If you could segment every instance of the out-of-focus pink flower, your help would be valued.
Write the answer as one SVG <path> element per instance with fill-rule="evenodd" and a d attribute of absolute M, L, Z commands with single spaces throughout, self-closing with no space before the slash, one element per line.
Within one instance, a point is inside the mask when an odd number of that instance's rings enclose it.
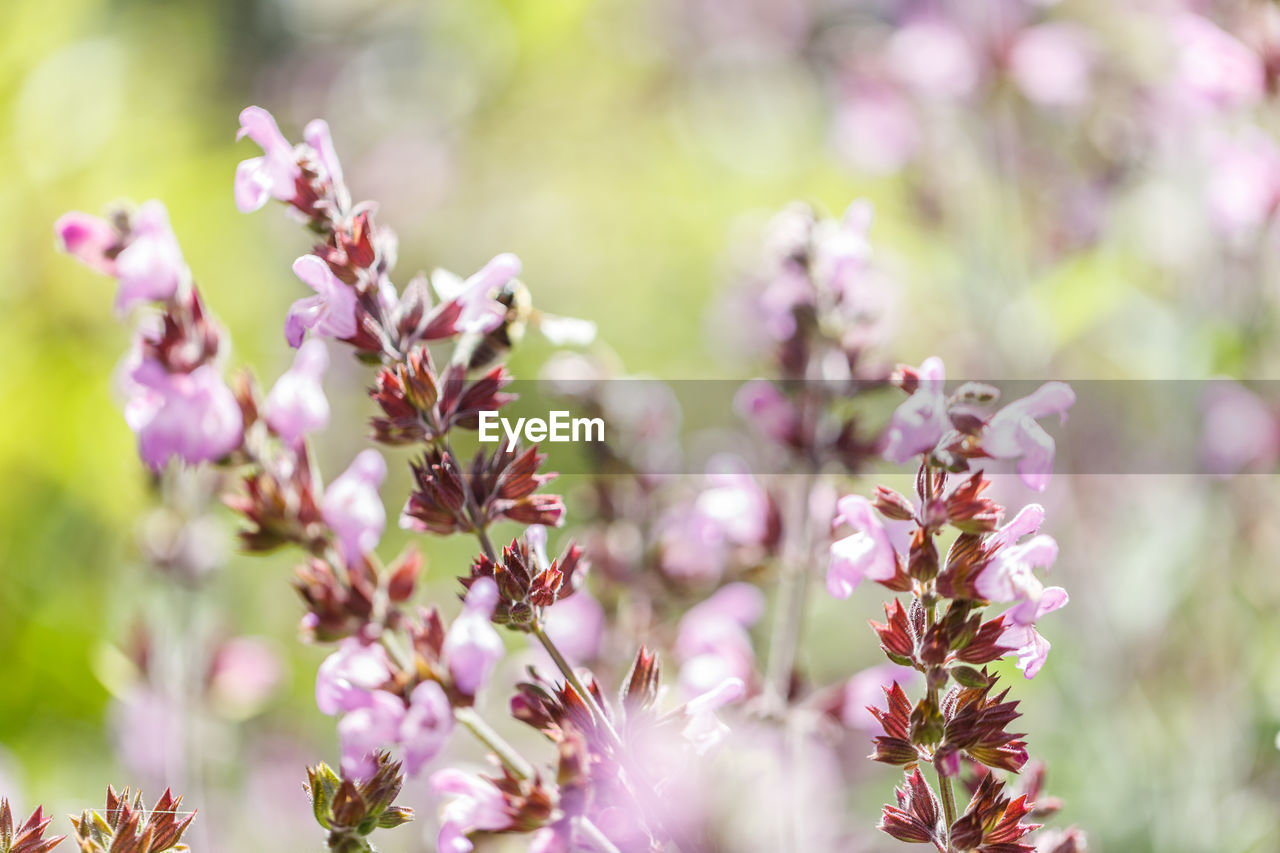
<path fill-rule="evenodd" d="M 756 428 L 777 442 L 787 442 L 792 435 L 795 428 L 796 414 L 793 406 L 775 385 L 765 380 L 753 380 L 744 384 L 734 397 L 734 408 L 738 415 L 749 421 Z"/>
<path fill-rule="evenodd" d="M 304 255 L 293 263 L 294 274 L 315 291 L 317 295 L 296 300 L 290 308 L 286 318 L 285 333 L 288 343 L 295 348 L 299 347 L 308 330 L 322 336 L 338 339 L 350 338 L 357 333 L 356 307 L 357 303 L 355 290 L 340 280 L 322 259 L 314 255 Z"/>
<path fill-rule="evenodd" d="M 498 789 L 485 780 L 452 768 L 447 768 L 434 773 L 429 782 L 434 793 L 453 797 L 442 809 L 436 849 L 442 853 L 468 853 L 475 848 L 467 836 L 474 831 L 494 831 L 508 828 L 511 824 L 503 795 Z"/>
<path fill-rule="evenodd" d="M 325 659 L 318 669 L 316 683 L 316 702 L 320 712 L 330 715 L 345 713 L 370 704 L 371 693 L 391 679 L 390 665 L 385 649 L 376 643 L 366 644 L 353 636 L 342 641 L 336 650 Z"/>
<path fill-rule="evenodd" d="M 686 696 L 698 696 L 712 689 L 728 678 L 735 678 L 745 683 L 752 679 L 755 667 L 755 655 L 748 629 L 761 617 L 764 607 L 764 597 L 759 588 L 747 583 L 733 583 L 723 587 L 707 599 L 691 608 L 680 620 L 674 651 L 681 664 L 679 684 Z"/>
<path fill-rule="evenodd" d="M 386 475 L 386 462 L 377 450 L 367 449 L 356 456 L 350 466 L 326 488 L 321 504 L 322 515 L 325 521 L 336 533 L 343 556 L 349 565 L 354 565 L 367 553 L 375 549 L 385 528 L 386 514 L 379 493 L 379 489 Z"/>
<path fill-rule="evenodd" d="M 291 368 L 280 376 L 267 396 L 263 410 L 265 422 L 288 444 L 295 445 L 308 433 L 323 429 L 329 424 L 330 408 L 321 384 L 321 380 L 329 364 L 328 352 L 323 342 L 316 338 L 304 342 L 297 351 Z"/>
<path fill-rule="evenodd" d="M 451 625 L 444 641 L 443 653 L 456 687 L 466 695 L 475 695 L 487 682 L 494 669 L 505 653 L 505 647 L 490 620 L 498 599 L 498 588 L 491 578 L 481 578 L 472 585 L 467 594 L 463 611 Z"/>
<path fill-rule="evenodd" d="M 981 74 L 978 58 L 965 32 L 954 24 L 942 18 L 926 17 L 909 22 L 897 29 L 889 40 L 886 57 L 890 68 L 898 79 L 923 99 L 956 100 L 966 97 L 975 89 Z"/>
<path fill-rule="evenodd" d="M 868 713 L 867 708 L 873 706 L 884 708 L 886 704 L 884 689 L 896 682 L 905 689 L 919 679 L 919 673 L 915 670 L 892 663 L 884 663 L 859 671 L 846 681 L 840 706 L 842 722 L 849 728 L 878 733 L 882 730 L 875 717 Z"/>
<path fill-rule="evenodd" d="M 115 259 L 106 254 L 119 242 L 119 236 L 114 227 L 103 218 L 73 210 L 63 215 L 55 222 L 55 234 L 60 250 L 70 254 L 95 271 L 113 277 L 117 276 Z"/>
<path fill-rule="evenodd" d="M 732 544 L 745 546 L 763 543 L 768 534 L 770 504 L 768 496 L 751 474 L 745 461 L 730 454 L 718 454 L 707 463 L 707 485 L 695 501 L 694 512 L 714 522 L 723 533 L 725 539 Z"/>
<path fill-rule="evenodd" d="M 859 85 L 841 100 L 835 120 L 834 143 L 837 150 L 857 169 L 875 175 L 893 174 L 904 167 L 914 156 L 919 146 L 920 133 L 918 123 L 909 101 L 889 85 Z"/>
<path fill-rule="evenodd" d="M 283 673 L 283 667 L 280 657 L 273 646 L 266 640 L 252 637 L 236 637 L 219 646 L 214 657 L 210 675 L 209 692 L 211 699 L 221 712 L 234 718 L 246 717 L 258 710 L 280 683 Z"/>
<path fill-rule="evenodd" d="M 530 853 L 571 853 L 571 840 L 568 836 L 568 830 L 561 824 L 543 826 L 532 835 L 530 842 Z"/>
<path fill-rule="evenodd" d="M 132 220 L 129 242 L 116 258 L 115 263 L 119 286 L 115 306 L 117 313 L 124 314 L 136 305 L 152 301 L 163 301 L 173 298 L 187 274 L 187 268 L 179 245 L 170 225 L 166 208 L 161 202 L 152 200 L 141 205 Z"/>
<path fill-rule="evenodd" d="M 867 499 L 857 495 L 849 495 L 838 500 L 835 524 L 847 524 L 858 532 L 832 543 L 830 550 L 830 560 L 827 575 L 827 588 L 830 594 L 838 598 L 847 598 L 864 578 L 879 581 L 891 580 L 897 572 L 897 557 L 884 526 Z"/>
<path fill-rule="evenodd" d="M 1202 464 L 1209 473 L 1219 476 L 1227 476 L 1247 470 L 1270 470 L 1280 456 L 1280 425 L 1275 414 L 1259 397 L 1235 382 L 1215 381 L 1207 389 L 1203 402 L 1204 416 L 1201 441 Z"/>
<path fill-rule="evenodd" d="M 1093 61 L 1093 46 L 1087 33 L 1079 27 L 1068 24 L 1054 23 L 1031 27 L 1019 33 L 1009 54 L 1009 69 L 1014 82 L 1029 100 L 1047 106 L 1069 106 L 1084 102 L 1090 95 L 1090 79 Z"/>
<path fill-rule="evenodd" d="M 814 227 L 814 272 L 835 295 L 846 296 L 852 291 L 857 281 L 867 270 L 873 254 L 868 236 L 874 217 L 873 207 L 863 198 L 852 202 L 839 220 L 823 220 Z"/>
<path fill-rule="evenodd" d="M 1031 394 L 1009 404 L 994 415 L 982 431 L 981 446 L 988 454 L 997 459 L 1016 459 L 1018 474 L 1026 486 L 1038 491 L 1044 491 L 1048 484 L 1053 466 L 1055 451 L 1055 440 L 1037 423 L 1037 419 L 1056 414 L 1065 422 L 1066 412 L 1076 401 L 1075 393 L 1065 382 L 1048 382 Z"/>
<path fill-rule="evenodd" d="M 341 748 L 341 766 L 344 775 L 360 779 L 368 778 L 376 771 L 377 765 L 372 756 L 378 750 L 397 743 L 406 712 L 405 705 L 400 698 L 386 691 L 376 690 L 370 693 L 368 703 L 349 712 L 340 720 L 337 727 Z"/>
<path fill-rule="evenodd" d="M 684 507 L 668 513 L 663 520 L 660 537 L 661 553 L 661 570 L 670 578 L 687 583 L 710 584 L 719 579 L 724 570 L 728 556 L 723 530 L 715 520 Z"/>
<path fill-rule="evenodd" d="M 398 738 L 403 750 L 404 764 L 407 773 L 415 777 L 424 765 L 437 755 L 447 740 L 452 730 L 454 719 L 451 705 L 440 683 L 428 680 L 417 685 L 411 693 L 409 706 L 400 724 Z"/>
<path fill-rule="evenodd" d="M 883 454 L 886 460 L 902 465 L 917 454 L 932 450 L 951 427 L 944 388 L 945 384 L 945 368 L 940 358 L 930 357 L 924 361 L 918 371 L 919 383 L 913 394 L 895 410 L 886 433 L 886 446 Z"/>
<path fill-rule="evenodd" d="M 182 771 L 184 724 L 188 719 L 174 701 L 147 685 L 136 685 L 112 705 L 109 716 L 114 741 L 122 761 L 133 777 L 147 784 L 160 784 Z"/>
<path fill-rule="evenodd" d="M 496 298 L 502 289 L 520 273 L 522 266 L 518 257 L 510 253 L 503 253 L 494 257 L 479 271 L 464 280 L 452 273 L 438 269 L 433 273 L 431 282 L 439 297 L 445 301 L 457 300 L 462 309 L 454 327 L 461 333 L 482 334 L 492 331 L 501 325 L 507 314 L 507 307 Z"/>
<path fill-rule="evenodd" d="M 715 715 L 717 710 L 742 698 L 746 691 L 744 682 L 737 678 L 727 678 L 714 688 L 691 700 L 685 706 L 688 720 L 682 732 L 683 736 L 694 748 L 697 754 L 702 755 L 721 743 L 729 733 L 729 728 Z"/>
<path fill-rule="evenodd" d="M 1212 146 L 1207 179 L 1207 198 L 1213 224 L 1220 232 L 1230 236 L 1248 235 L 1267 223 L 1280 205 L 1280 148 L 1266 135 L 1253 127 L 1236 137 L 1220 139 Z"/>
<path fill-rule="evenodd" d="M 124 411 L 126 421 L 137 437 L 139 454 L 143 461 L 157 471 L 173 457 L 192 465 L 221 458 L 240 446 L 244 419 L 237 401 L 213 365 L 205 364 L 188 373 L 170 373 L 157 361 L 146 358 L 128 375 L 132 386 Z"/>
<path fill-rule="evenodd" d="M 237 207 L 241 212 L 247 213 L 260 209 L 270 197 L 288 203 L 297 195 L 297 181 L 302 175 L 295 149 L 282 134 L 273 116 L 262 107 L 250 106 L 241 111 L 237 139 L 248 137 L 263 149 L 264 155 L 242 161 L 237 167 L 234 185 L 234 194 Z"/>
<path fill-rule="evenodd" d="M 1261 60 L 1251 49 L 1204 17 L 1190 13 L 1181 13 L 1170 24 L 1176 56 L 1178 82 L 1187 93 L 1209 105 L 1220 107 L 1238 107 L 1255 103 L 1263 97 L 1265 86 L 1265 74 Z"/>
<path fill-rule="evenodd" d="M 170 225 L 166 208 L 161 202 L 153 200 L 143 203 L 132 217 L 127 241 L 113 259 L 106 252 L 119 246 L 120 237 L 106 220 L 77 212 L 67 213 L 56 222 L 55 231 L 61 248 L 97 271 L 117 278 L 119 284 L 115 304 L 116 314 L 123 315 L 138 304 L 173 299 L 188 273 L 180 247 Z"/>
<path fill-rule="evenodd" d="M 600 603 L 586 588 L 575 591 L 571 597 L 560 600 L 544 611 L 544 628 L 566 659 L 575 664 L 583 664 L 598 657 L 605 627 L 605 613 Z"/>

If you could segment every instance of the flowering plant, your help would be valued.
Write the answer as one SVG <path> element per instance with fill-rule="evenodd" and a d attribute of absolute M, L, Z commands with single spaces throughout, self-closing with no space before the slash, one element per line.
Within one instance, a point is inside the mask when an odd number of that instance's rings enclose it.
<path fill-rule="evenodd" d="M 467 279 L 442 271 L 394 286 L 397 243 L 369 203 L 353 203 L 326 124 L 313 120 L 292 145 L 265 109 L 248 107 L 239 130 L 264 152 L 239 164 L 234 181 L 235 204 L 250 213 L 274 198 L 313 233 L 317 243 L 291 267 L 312 294 L 295 301 L 283 324 L 295 361 L 265 394 L 247 371 L 224 377 L 228 336 L 205 307 L 159 201 L 98 217 L 69 213 L 55 227 L 65 251 L 118 281 L 117 310 L 137 323 L 124 374 L 125 414 L 143 461 L 155 471 L 213 468 L 225 479 L 227 504 L 241 516 L 240 544 L 248 553 L 293 548 L 304 638 L 334 647 L 315 675 L 318 711 L 336 718 L 340 761 L 309 767 L 306 787 L 331 851 L 370 851 L 374 833 L 412 820 L 413 810 L 398 803 L 405 778 L 423 775 L 460 728 L 479 740 L 492 758 L 486 775 L 451 766 L 429 772 L 429 788 L 442 799 L 436 848 L 464 853 L 480 834 L 527 834 L 535 851 L 709 850 L 732 844 L 707 784 L 738 749 L 765 749 L 777 762 L 803 764 L 796 742 L 819 748 L 813 718 L 847 720 L 851 687 L 809 685 L 797 662 L 809 580 L 827 549 L 827 592 L 844 599 L 866 578 L 910 599 L 886 604 L 886 623 L 871 623 L 898 675 L 883 683 L 889 705 L 870 709 L 881 728 L 871 758 L 905 768 L 906 778 L 880 827 L 899 840 L 932 843 L 938 850 L 1029 851 L 1026 817 L 1050 812 L 1036 781 L 1014 799 L 995 772 L 1018 772 L 1028 760 L 1023 737 L 1007 730 L 1018 713 L 987 664 L 1013 653 L 1028 679 L 1043 667 L 1049 648 L 1035 623 L 1068 599 L 1034 574 L 1053 563 L 1058 545 L 1039 532 L 1045 510 L 1032 504 L 1004 522 L 1004 510 L 987 496 L 989 460 L 1012 460 L 1026 486 L 1043 492 L 1049 482 L 1055 443 L 1038 419 L 1067 412 L 1074 394 L 1059 382 L 993 412 L 996 389 L 970 382 L 947 394 L 940 360 L 891 372 L 878 365 L 888 287 L 870 248 L 871 207 L 857 202 L 837 221 L 802 205 L 786 209 L 773 224 L 753 296 L 774 351 L 774 377 L 744 384 L 735 405 L 790 475 L 769 483 L 730 455 L 713 459 L 702 487 L 691 494 L 646 473 L 646 455 L 670 437 L 646 406 L 629 406 L 601 380 L 581 395 L 638 440 L 604 447 L 580 541 L 551 552 L 549 530 L 566 524 L 567 501 L 546 491 L 545 454 L 504 441 L 465 460 L 454 443 L 514 398 L 504 357 L 531 325 L 554 341 L 587 339 L 590 325 L 534 309 L 516 257 L 500 253 Z M 380 490 L 389 470 L 382 452 L 368 447 L 327 484 L 309 442 L 334 417 L 323 388 L 332 344 L 347 349 L 371 370 L 372 441 L 414 450 L 400 526 L 419 535 L 473 537 L 478 554 L 457 572 L 463 604 L 455 619 L 415 602 L 425 559 L 412 547 L 388 560 L 377 554 L 387 521 Z M 540 735 L 554 758 L 539 763 L 502 737 L 481 713 L 484 694 L 500 686 L 508 643 L 495 627 L 530 638 L 536 663 L 506 689 L 511 715 Z M 181 827 L 151 823 L 177 806 L 166 797 L 149 816 L 111 793 L 106 816 L 76 823 L 83 850 L 124 832 L 140 851 L 177 841 Z M 885 487 L 836 499 L 831 478 L 865 471 L 881 453 L 893 463 L 918 462 L 914 501 Z M 909 394 L 881 436 L 851 403 L 889 386 Z M 779 589 L 766 667 L 759 673 L 751 633 L 773 580 Z M 679 665 L 679 701 L 669 699 L 657 650 L 666 645 Z M 605 638 L 629 664 L 597 676 L 582 663 L 609 664 Z M 1046 850 L 1070 851 L 1084 844 L 1074 830 Z M 923 698 L 908 699 L 909 671 L 924 679 Z M 783 830 L 813 847 L 812 826 Z M 960 810 L 955 783 L 970 785 L 971 800 Z M 494 529 L 505 524 L 518 530 L 508 543 Z M 938 793 L 919 768 L 925 763 L 935 771 Z"/>

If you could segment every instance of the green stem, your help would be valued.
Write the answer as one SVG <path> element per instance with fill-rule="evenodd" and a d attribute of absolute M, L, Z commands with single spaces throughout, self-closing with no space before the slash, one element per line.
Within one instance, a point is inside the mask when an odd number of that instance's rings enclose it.
<path fill-rule="evenodd" d="M 518 778 L 524 780 L 532 779 L 535 772 L 531 764 L 526 760 L 476 713 L 472 707 L 454 708 L 454 718 L 461 725 L 466 728 L 482 743 L 489 748 L 508 769 Z"/>
<path fill-rule="evenodd" d="M 781 714 L 787 706 L 808 596 L 809 573 L 808 564 L 810 552 L 807 505 L 816 475 L 811 471 L 802 481 L 796 500 L 794 523 L 801 530 L 791 538 L 791 551 L 783 566 L 779 586 L 778 608 L 769 645 L 769 656 L 765 679 L 764 710 L 770 714 Z"/>

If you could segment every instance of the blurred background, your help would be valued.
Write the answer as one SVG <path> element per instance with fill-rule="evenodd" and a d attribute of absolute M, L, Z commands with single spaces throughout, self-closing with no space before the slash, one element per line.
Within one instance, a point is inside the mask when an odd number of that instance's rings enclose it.
<path fill-rule="evenodd" d="M 670 379 L 745 378 L 758 374 L 761 352 L 727 294 L 749 277 L 767 219 L 794 198 L 838 214 L 858 196 L 875 203 L 874 245 L 895 310 L 881 350 L 886 363 L 942 355 L 953 378 L 1161 380 L 1276 376 L 1277 241 L 1280 13 L 1272 2 L 856 0 L 18 0 L 7 4 L 0 44 L 0 244 L 6 263 L 0 294 L 0 789 L 25 813 L 40 802 L 61 814 L 99 803 L 106 782 L 160 785 L 174 774 L 201 780 L 186 792 L 206 814 L 196 850 L 319 849 L 300 782 L 303 763 L 337 755 L 331 720 L 316 713 L 310 691 L 323 651 L 298 644 L 290 559 L 237 556 L 225 512 L 200 522 L 199 550 L 217 575 L 195 588 L 144 565 L 177 522 L 156 506 L 108 380 L 128 337 L 112 315 L 110 284 L 55 253 L 50 224 L 68 208 L 96 212 L 118 198 L 163 198 L 207 302 L 232 333 L 233 357 L 268 382 L 290 363 L 281 321 L 300 289 L 288 266 L 309 242 L 278 209 L 240 216 L 230 194 L 235 164 L 258 149 L 235 141 L 238 110 L 253 102 L 272 110 L 291 139 L 312 116 L 328 119 L 354 195 L 379 202 L 379 219 L 401 235 L 397 282 L 437 265 L 468 274 L 500 250 L 516 252 L 540 308 L 597 322 L 600 338 L 629 372 Z M 1041 627 L 1055 648 L 1043 675 L 1017 684 L 1032 753 L 1049 764 L 1049 788 L 1100 851 L 1278 850 L 1280 786 L 1280 582 L 1275 478 L 1082 474 L 1065 470 L 1043 498 L 1063 553 L 1053 573 L 1073 602 Z M 196 623 L 221 640 L 202 688 L 201 748 L 173 767 L 174 710 L 150 692 L 137 662 Z M 815 600 L 801 659 L 815 677 L 838 678 L 881 661 L 863 622 L 879 613 L 878 590 L 862 590 L 850 601 Z M 1253 414 L 1220 473 L 1271 471 L 1278 446 L 1273 409 L 1247 396 L 1208 421 L 1226 432 Z M 870 765 L 840 820 L 869 829 L 897 771 Z M 339 358 L 326 383 L 337 412 L 367 413 L 365 369 Z M 454 568 L 468 545 L 430 542 L 428 579 L 452 613 Z M 319 443 L 323 468 L 336 474 L 366 441 L 359 430 L 332 429 Z M 394 836 L 399 850 L 430 850 L 430 803 L 419 787 L 407 799 L 425 821 Z M 516 375 L 535 376 L 551 348 L 532 336 L 511 362 Z M 396 462 L 382 493 L 394 518 L 408 481 Z M 854 849 L 890 849 L 892 841 L 867 832 Z M 406 538 L 393 524 L 383 551 L 392 555 Z"/>

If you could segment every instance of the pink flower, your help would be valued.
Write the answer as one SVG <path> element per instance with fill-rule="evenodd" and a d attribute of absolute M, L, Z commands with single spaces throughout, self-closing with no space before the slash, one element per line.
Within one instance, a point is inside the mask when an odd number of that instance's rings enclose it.
<path fill-rule="evenodd" d="M 466 835 L 476 831 L 494 831 L 508 828 L 511 824 L 503 794 L 486 780 L 449 767 L 433 774 L 430 780 L 430 787 L 434 793 L 453 797 L 442 809 L 437 844 L 438 853 L 468 853 L 475 848 Z"/>
<path fill-rule="evenodd" d="M 144 359 L 128 376 L 134 386 L 124 411 L 126 421 L 137 437 L 140 458 L 157 471 L 173 457 L 190 464 L 219 459 L 236 449 L 242 441 L 243 417 L 237 401 L 212 364 L 205 364 L 188 373 L 171 374 L 155 359 Z"/>
<path fill-rule="evenodd" d="M 262 107 L 250 106 L 241 111 L 237 140 L 248 136 L 264 150 L 263 156 L 247 159 L 238 164 L 235 179 L 234 192 L 237 208 L 244 213 L 257 211 L 272 197 L 284 202 L 292 201 L 297 193 L 297 181 L 302 175 L 296 150 L 281 133 L 273 116 Z"/>
<path fill-rule="evenodd" d="M 853 92 L 842 100 L 836 119 L 834 142 L 837 149 L 855 168 L 874 175 L 892 174 L 904 167 L 916 153 L 920 139 L 919 126 L 908 100 L 889 85 L 865 85 L 856 87 Z"/>
<path fill-rule="evenodd" d="M 352 637 L 343 640 L 336 650 L 323 661 L 318 670 L 316 684 L 316 703 L 321 712 L 330 715 L 345 713 L 370 704 L 372 692 L 390 680 L 392 675 L 386 651 L 381 645 L 364 643 L 356 638 Z"/>
<path fill-rule="evenodd" d="M 895 410 L 886 433 L 887 443 L 883 454 L 886 459 L 897 464 L 903 464 L 918 454 L 931 451 L 951 427 L 944 390 L 945 380 L 945 367 L 938 357 L 930 357 L 924 361 L 919 369 L 919 384 L 913 394 Z"/>
<path fill-rule="evenodd" d="M 386 474 L 386 464 L 380 453 L 371 448 L 359 453 L 344 473 L 338 476 L 325 490 L 321 504 L 323 518 L 336 534 L 343 557 L 351 565 L 362 559 L 364 554 L 374 550 L 385 528 L 386 514 L 378 491 Z"/>
<path fill-rule="evenodd" d="M 73 211 L 63 215 L 55 222 L 55 233 L 60 251 L 70 254 L 95 271 L 114 277 L 116 273 L 115 259 L 106 253 L 118 244 L 120 237 L 115 228 L 103 218 L 84 213 Z"/>
<path fill-rule="evenodd" d="M 792 436 L 795 428 L 796 416 L 794 407 L 773 383 L 763 380 L 751 380 L 743 385 L 734 397 L 734 409 L 737 414 L 752 423 L 754 427 L 775 441 L 785 444 Z"/>
<path fill-rule="evenodd" d="M 1270 137 L 1254 128 L 1249 128 L 1237 137 L 1218 140 L 1211 150 L 1207 186 L 1207 199 L 1213 223 L 1220 232 L 1230 236 L 1247 235 L 1266 224 L 1273 216 L 1280 202 L 1280 150 Z"/>
<path fill-rule="evenodd" d="M 725 540 L 734 545 L 748 546 L 762 543 L 767 536 L 770 517 L 770 502 L 768 496 L 751 474 L 744 460 L 730 454 L 718 454 L 707 463 L 707 486 L 698 496 L 694 505 L 694 512 L 714 523 L 723 534 Z"/>
<path fill-rule="evenodd" d="M 1280 455 L 1280 426 L 1275 415 L 1263 400 L 1239 384 L 1228 381 L 1214 381 L 1204 394 L 1204 417 L 1201 442 L 1201 457 L 1207 472 L 1219 476 L 1232 475 L 1244 470 L 1266 470 L 1272 467 Z"/>
<path fill-rule="evenodd" d="M 66 214 L 56 222 L 55 230 L 61 248 L 95 270 L 116 277 L 119 283 L 115 304 L 117 315 L 123 315 L 138 304 L 171 300 L 189 275 L 177 240 L 170 226 L 167 211 L 161 202 L 153 200 L 142 204 L 132 218 L 125 244 L 120 248 L 120 235 L 107 220 L 76 212 Z M 108 256 L 109 250 L 119 248 L 114 258 Z"/>
<path fill-rule="evenodd" d="M 605 627 L 605 615 L 601 603 L 586 588 L 577 590 L 571 597 L 560 600 L 544 611 L 544 628 L 566 659 L 575 664 L 583 664 L 598 657 Z"/>
<path fill-rule="evenodd" d="M 149 201 L 141 205 L 133 218 L 128 244 L 116 258 L 115 263 L 119 286 L 115 307 L 118 314 L 125 315 L 134 305 L 154 301 L 164 301 L 173 298 L 188 273 L 177 239 L 170 226 L 167 211 L 161 202 Z"/>
<path fill-rule="evenodd" d="M 1044 520 L 1045 514 L 1044 508 L 1038 504 L 1028 504 L 1015 515 L 1013 519 L 1003 525 L 990 535 L 984 542 L 985 547 L 991 550 L 1011 545 L 1023 537 L 1037 533 Z"/>
<path fill-rule="evenodd" d="M 316 255 L 304 255 L 293 263 L 294 274 L 315 291 L 317 295 L 296 300 L 290 308 L 286 318 L 285 333 L 288 343 L 295 348 L 299 347 L 307 331 L 313 331 L 317 334 L 338 339 L 351 338 L 357 331 L 356 306 L 357 302 L 355 290 L 337 278 L 327 264 Z"/>
<path fill-rule="evenodd" d="M 330 413 L 329 405 L 320 382 L 329 364 L 327 349 L 322 340 L 312 339 L 303 343 L 296 353 L 292 366 L 276 382 L 267 396 L 264 406 L 264 420 L 288 444 L 295 445 L 308 433 L 323 429 L 328 425 Z"/>
<path fill-rule="evenodd" d="M 428 680 L 417 685 L 411 693 L 409 706 L 400 724 L 398 739 L 403 750 L 405 769 L 409 775 L 416 776 L 424 765 L 437 755 L 447 740 L 452 730 L 454 720 L 452 707 L 441 685 L 435 681 Z"/>
<path fill-rule="evenodd" d="M 443 301 L 455 300 L 463 308 L 455 324 L 458 333 L 483 334 L 492 331 L 502 324 L 507 314 L 507 306 L 497 300 L 497 295 L 521 270 L 521 262 L 514 254 L 502 253 L 490 260 L 481 270 L 464 280 L 445 270 L 436 270 L 432 276 L 432 286 Z"/>
<path fill-rule="evenodd" d="M 840 706 L 842 722 L 848 727 L 878 734 L 881 730 L 878 721 L 867 710 L 871 705 L 884 709 L 886 704 L 884 689 L 896 682 L 905 688 L 918 681 L 920 674 L 916 670 L 888 662 L 857 672 L 846 681 Z"/>
<path fill-rule="evenodd" d="M 981 75 L 977 56 L 965 33 L 953 23 L 940 18 L 921 18 L 898 28 L 888 41 L 887 60 L 894 74 L 919 96 L 927 99 L 956 100 L 966 97 L 975 89 Z"/>
<path fill-rule="evenodd" d="M 722 587 L 711 596 L 688 610 L 679 622 L 674 651 L 681 664 L 679 683 L 682 690 L 688 697 L 703 694 L 728 678 L 735 678 L 745 683 L 754 676 L 755 658 L 749 629 L 763 614 L 764 596 L 758 587 L 745 583 L 734 583 Z"/>
<path fill-rule="evenodd" d="M 883 582 L 893 578 L 897 570 L 897 557 L 886 530 L 867 499 L 856 494 L 840 498 L 837 505 L 836 525 L 843 523 L 852 527 L 858 532 L 832 543 L 830 550 L 830 560 L 827 575 L 827 588 L 830 594 L 838 598 L 847 598 L 864 578 Z"/>
<path fill-rule="evenodd" d="M 283 673 L 282 662 L 274 647 L 265 640 L 251 637 L 238 637 L 227 641 L 218 647 L 212 663 L 208 691 L 221 712 L 236 718 L 243 718 L 257 711 L 279 684 Z"/>
<path fill-rule="evenodd" d="M 975 587 L 980 595 L 991 602 L 1019 602 L 1005 614 L 1017 624 L 1033 624 L 1040 616 L 1067 604 L 1067 593 L 1059 587 L 1046 588 L 1034 574 L 1034 568 L 1050 568 L 1057 557 L 1058 549 L 1056 541 L 1048 535 L 1037 535 L 1025 542 L 1002 546 L 994 555 L 976 578 Z"/>
<path fill-rule="evenodd" d="M 1022 625 L 1015 623 L 1009 625 L 1001 635 L 1000 644 L 1015 650 L 1018 668 L 1024 672 L 1025 678 L 1031 679 L 1041 670 L 1047 659 L 1051 645 L 1036 629 L 1033 625 Z"/>
<path fill-rule="evenodd" d="M 1025 29 L 1018 35 L 1009 55 L 1010 73 L 1015 83 L 1029 100 L 1047 106 L 1069 106 L 1084 102 L 1090 95 L 1090 78 L 1092 62 L 1092 45 L 1086 32 L 1078 27 L 1067 24 L 1045 24 Z"/>
<path fill-rule="evenodd" d="M 1037 423 L 1037 419 L 1057 413 L 1064 422 L 1066 411 L 1075 403 L 1076 397 L 1069 385 L 1061 382 L 1048 382 L 1030 395 L 1010 403 L 994 415 L 984 428 L 981 437 L 982 448 L 995 459 L 1018 459 L 1017 470 L 1025 486 L 1043 492 L 1047 487 L 1052 470 L 1055 452 L 1055 440 Z"/>
<path fill-rule="evenodd" d="M 373 752 L 396 743 L 406 714 L 405 705 L 400 698 L 386 691 L 376 690 L 369 694 L 368 703 L 349 712 L 340 720 L 337 727 L 341 748 L 341 766 L 344 775 L 360 779 L 369 778 L 376 770 L 377 764 L 373 759 Z"/>
<path fill-rule="evenodd" d="M 475 582 L 467 593 L 463 611 L 451 625 L 444 641 L 443 653 L 456 687 L 465 695 L 475 695 L 487 682 L 497 664 L 505 654 L 505 647 L 490 620 L 498 599 L 498 588 L 491 578 L 481 578 Z"/>
<path fill-rule="evenodd" d="M 816 225 L 813 238 L 815 274 L 835 293 L 842 296 L 850 293 L 858 280 L 867 270 L 872 257 L 872 249 L 868 236 L 875 214 L 869 202 L 859 199 L 852 202 L 840 220 L 823 220 Z"/>
<path fill-rule="evenodd" d="M 1207 19 L 1191 13 L 1182 13 L 1172 21 L 1171 27 L 1176 55 L 1178 81 L 1188 93 L 1212 106 L 1231 108 L 1257 103 L 1264 95 L 1264 70 L 1260 58 L 1248 47 Z"/>
<path fill-rule="evenodd" d="M 744 681 L 737 678 L 727 678 L 719 684 L 686 704 L 685 708 L 688 720 L 682 732 L 685 739 L 692 744 L 697 755 L 703 755 L 723 741 L 730 732 L 729 728 L 717 717 L 715 712 L 725 706 L 741 699 L 746 693 Z"/>

